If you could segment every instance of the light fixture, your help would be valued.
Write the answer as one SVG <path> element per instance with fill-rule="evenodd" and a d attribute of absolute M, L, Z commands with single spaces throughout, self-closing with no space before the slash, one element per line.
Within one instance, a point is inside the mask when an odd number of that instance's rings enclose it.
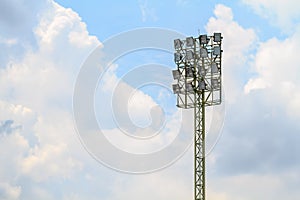
<path fill-rule="evenodd" d="M 187 37 L 186 40 L 186 46 L 189 47 L 193 47 L 194 45 L 194 38 L 192 37 Z"/>
<path fill-rule="evenodd" d="M 212 90 L 213 89 L 219 89 L 220 87 L 219 79 L 218 78 L 215 78 L 211 79 Z"/>
<path fill-rule="evenodd" d="M 198 72 L 200 75 L 200 77 L 204 77 L 206 74 L 206 70 L 204 66 L 198 65 Z"/>
<path fill-rule="evenodd" d="M 192 50 L 187 50 L 186 53 L 186 60 L 190 61 L 190 60 L 194 59 L 194 54 Z"/>
<path fill-rule="evenodd" d="M 175 54 L 174 52 L 174 59 L 176 63 L 180 62 L 182 58 L 182 55 L 180 53 L 176 52 Z"/>
<path fill-rule="evenodd" d="M 185 86 L 186 92 L 191 93 L 195 92 L 194 91 L 194 88 L 191 82 L 188 82 L 188 84 L 187 82 Z"/>
<path fill-rule="evenodd" d="M 204 48 L 200 48 L 200 58 L 204 58 L 208 57 L 208 53 L 206 48 L 202 47 Z"/>
<path fill-rule="evenodd" d="M 219 71 L 217 64 L 218 63 L 213 62 L 211 65 L 211 73 L 218 73 Z"/>
<path fill-rule="evenodd" d="M 222 101 L 222 85 L 221 81 L 222 51 L 222 38 L 221 33 L 215 33 L 212 35 L 206 35 L 205 33 L 194 37 L 187 37 L 183 40 L 174 43 L 175 48 L 175 52 L 179 53 L 177 56 L 175 53 L 175 58 L 178 72 L 172 73 L 177 85 L 173 85 L 173 90 L 177 97 L 176 106 L 185 109 L 194 109 L 194 151 L 194 200 L 206 200 L 206 172 L 205 168 L 206 142 L 205 132 L 206 118 L 206 107 L 220 105 Z"/>
<path fill-rule="evenodd" d="M 180 78 L 180 72 L 177 70 L 172 70 L 172 74 L 174 79 L 176 80 Z"/>
<path fill-rule="evenodd" d="M 195 77 L 194 76 L 194 72 L 193 68 L 186 68 L 185 73 L 186 73 L 186 77 L 191 78 Z"/>
<path fill-rule="evenodd" d="M 175 39 L 174 41 L 174 45 L 175 49 L 180 49 L 182 46 L 182 41 L 179 39 Z"/>
<path fill-rule="evenodd" d="M 220 55 L 221 54 L 221 50 L 220 46 L 214 46 L 213 49 L 213 54 L 216 55 Z"/>
<path fill-rule="evenodd" d="M 221 38 L 222 39 L 221 33 L 214 33 L 214 38 L 213 36 L 214 42 L 221 42 Z"/>
<path fill-rule="evenodd" d="M 200 90 L 202 90 L 206 89 L 206 84 L 204 80 L 200 80 L 202 81 L 199 81 L 199 85 L 198 86 Z"/>
<path fill-rule="evenodd" d="M 200 43 L 201 45 L 206 44 L 208 43 L 208 39 L 207 35 L 200 35 L 199 37 Z"/>
<path fill-rule="evenodd" d="M 172 87 L 174 95 L 175 94 L 179 94 L 180 92 L 180 86 L 177 84 L 173 84 Z"/>

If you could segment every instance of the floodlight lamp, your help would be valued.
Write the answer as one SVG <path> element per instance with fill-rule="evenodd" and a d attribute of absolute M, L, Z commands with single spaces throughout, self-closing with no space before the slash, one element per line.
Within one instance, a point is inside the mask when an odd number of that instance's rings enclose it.
<path fill-rule="evenodd" d="M 206 48 L 200 48 L 200 56 L 201 58 L 205 58 L 208 57 L 208 53 Z"/>
<path fill-rule="evenodd" d="M 185 73 L 187 78 L 193 78 L 194 76 L 194 70 L 191 68 L 186 68 Z"/>
<path fill-rule="evenodd" d="M 207 44 L 209 41 L 207 35 L 200 35 L 199 38 L 201 46 L 203 44 Z"/>
<path fill-rule="evenodd" d="M 219 55 L 221 54 L 221 50 L 220 46 L 214 46 L 213 49 L 213 54 L 218 56 Z"/>
<path fill-rule="evenodd" d="M 175 94 L 179 94 L 180 92 L 180 86 L 177 84 L 173 84 L 172 87 L 174 95 Z"/>
<path fill-rule="evenodd" d="M 215 78 L 211 79 L 211 84 L 213 89 L 219 89 L 220 87 L 220 83 L 218 78 Z"/>
<path fill-rule="evenodd" d="M 190 61 L 190 60 L 194 59 L 194 54 L 192 50 L 188 50 L 187 52 L 186 50 L 186 60 Z"/>
<path fill-rule="evenodd" d="M 198 86 L 200 90 L 202 90 L 206 89 L 206 84 L 204 80 L 200 80 L 202 81 L 199 81 L 199 85 Z"/>
<path fill-rule="evenodd" d="M 182 41 L 179 39 L 175 39 L 174 41 L 174 45 L 175 49 L 180 49 L 182 46 Z"/>
<path fill-rule="evenodd" d="M 194 45 L 194 38 L 192 37 L 187 37 L 186 40 L 186 46 L 189 47 L 193 47 Z"/>
<path fill-rule="evenodd" d="M 218 63 L 213 62 L 211 65 L 211 73 L 218 73 L 219 71 L 217 64 Z"/>
<path fill-rule="evenodd" d="M 199 71 L 198 71 L 201 77 L 204 77 L 206 74 L 206 70 L 204 66 L 199 65 L 198 68 Z"/>
<path fill-rule="evenodd" d="M 180 62 L 182 58 L 182 55 L 180 53 L 176 52 L 175 54 L 174 52 L 174 59 L 176 63 Z"/>
<path fill-rule="evenodd" d="M 221 42 L 222 38 L 221 33 L 214 33 L 214 38 L 213 36 L 214 42 Z"/>
<path fill-rule="evenodd" d="M 176 80 L 180 78 L 180 72 L 177 70 L 172 70 L 172 74 L 174 79 Z"/>
<path fill-rule="evenodd" d="M 195 92 L 194 91 L 194 88 L 191 82 L 188 83 L 187 82 L 185 86 L 186 92 L 191 93 Z"/>

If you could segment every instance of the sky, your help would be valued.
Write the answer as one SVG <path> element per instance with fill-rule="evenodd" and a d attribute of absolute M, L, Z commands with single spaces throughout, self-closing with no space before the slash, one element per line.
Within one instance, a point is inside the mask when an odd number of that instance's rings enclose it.
<path fill-rule="evenodd" d="M 176 68 L 173 58 L 173 39 L 221 32 L 223 36 L 223 56 L 222 60 L 224 99 L 221 106 L 207 109 L 207 137 L 209 141 L 207 152 L 207 198 L 213 200 L 277 200 L 281 199 L 298 200 L 300 196 L 300 159 L 298 155 L 300 151 L 300 58 L 298 54 L 300 47 L 300 2 L 295 0 L 246 0 L 224 1 L 210 0 L 204 1 L 196 0 L 158 1 L 154 0 L 106 1 L 35 0 L 0 0 L 0 200 L 54 199 L 71 200 L 99 199 L 103 200 L 156 199 L 193 199 L 193 149 L 191 145 L 191 136 L 193 129 L 193 112 L 179 110 L 175 105 L 176 98 L 171 91 L 171 69 Z"/>

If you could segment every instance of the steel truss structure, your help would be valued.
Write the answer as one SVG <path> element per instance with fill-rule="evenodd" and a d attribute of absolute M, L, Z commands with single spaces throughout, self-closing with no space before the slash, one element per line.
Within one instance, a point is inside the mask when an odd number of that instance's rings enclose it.
<path fill-rule="evenodd" d="M 177 65 L 177 69 L 172 71 L 173 77 L 177 83 L 172 85 L 173 91 L 177 96 L 177 106 L 180 108 L 187 109 L 194 108 L 194 200 L 205 200 L 205 149 L 205 106 L 212 106 L 221 104 L 222 100 L 222 86 L 221 82 L 222 74 L 221 70 L 222 52 L 221 44 L 223 39 L 220 33 L 214 33 L 212 36 L 202 35 L 196 38 L 192 37 L 188 37 L 184 40 L 177 39 L 173 41 L 175 50 L 174 56 L 174 60 Z"/>

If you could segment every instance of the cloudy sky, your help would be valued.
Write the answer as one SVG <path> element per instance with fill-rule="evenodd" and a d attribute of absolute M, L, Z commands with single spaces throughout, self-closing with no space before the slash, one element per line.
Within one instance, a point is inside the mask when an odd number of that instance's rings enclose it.
<path fill-rule="evenodd" d="M 196 36 L 200 33 L 222 32 L 224 38 L 223 73 L 225 99 L 223 106 L 222 125 L 218 135 L 217 143 L 207 157 L 207 198 L 213 200 L 277 200 L 281 199 L 298 200 L 300 196 L 300 159 L 298 154 L 300 150 L 300 56 L 300 2 L 295 0 L 250 0 L 220 1 L 214 0 L 202 1 L 198 0 L 156 1 L 147 0 L 115 1 L 102 1 L 39 0 L 0 0 L 0 189 L 0 200 L 59 199 L 65 200 L 174 199 L 193 199 L 193 161 L 192 148 L 188 148 L 176 161 L 162 166 L 160 170 L 150 173 L 136 174 L 121 172 L 125 170 L 98 159 L 82 142 L 74 116 L 73 98 L 76 87 L 86 88 L 84 84 L 78 86 L 78 77 L 85 62 L 94 65 L 103 71 L 105 61 L 109 56 L 102 52 L 108 46 L 108 41 L 116 41 L 117 35 L 132 30 L 140 30 L 146 27 L 156 27 L 166 31 L 174 31 L 186 36 Z M 153 83 L 136 89 L 135 81 L 156 80 L 148 66 L 134 76 L 136 67 L 151 64 L 160 74 L 167 74 L 164 70 L 176 67 L 171 53 L 159 50 L 143 49 L 119 57 L 103 74 L 96 85 L 94 112 L 105 136 L 115 147 L 132 154 L 146 155 L 168 147 L 180 131 L 179 123 L 184 125 L 183 134 L 193 129 L 193 123 L 188 123 L 193 114 L 186 116 L 175 107 L 175 97 L 168 88 Z M 102 148 L 100 141 L 93 141 L 100 153 L 112 158 L 118 157 Z M 145 35 L 137 35 L 137 41 L 159 40 L 146 30 Z M 91 53 L 100 50 L 96 62 L 89 62 Z M 135 40 L 125 41 L 116 48 L 129 47 Z M 171 153 L 160 157 L 162 163 L 175 155 Z M 122 157 L 121 164 L 133 162 Z M 153 63 L 160 64 L 167 67 L 155 68 Z M 172 37 L 166 43 L 173 45 Z M 129 118 L 134 125 L 128 127 Z M 84 111 L 90 105 L 82 105 Z M 82 115 L 82 121 L 90 121 Z"/>

